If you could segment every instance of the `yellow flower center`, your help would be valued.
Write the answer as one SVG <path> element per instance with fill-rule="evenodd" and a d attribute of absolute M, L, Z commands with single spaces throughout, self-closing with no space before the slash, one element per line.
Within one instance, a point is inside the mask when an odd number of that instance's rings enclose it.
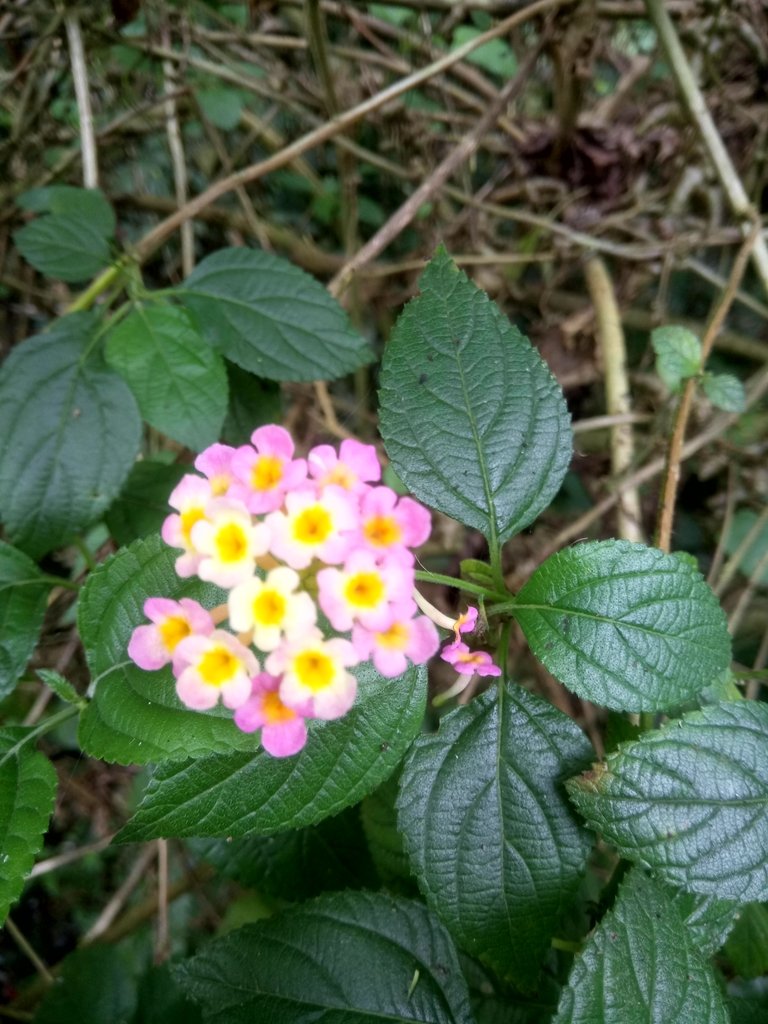
<path fill-rule="evenodd" d="M 279 457 L 272 455 L 261 455 L 254 464 L 251 476 L 253 489 L 260 492 L 272 490 L 280 483 L 283 477 L 283 463 Z"/>
<path fill-rule="evenodd" d="M 172 652 L 179 642 L 191 634 L 191 629 L 186 619 L 181 616 L 170 616 L 160 625 L 159 630 L 162 641 L 167 651 Z"/>
<path fill-rule="evenodd" d="M 388 630 L 378 633 L 378 639 L 381 646 L 387 649 L 400 651 L 404 650 L 408 642 L 408 630 L 404 623 L 394 623 Z"/>
<path fill-rule="evenodd" d="M 322 482 L 325 484 L 331 484 L 339 486 L 347 490 L 351 490 L 357 479 L 356 475 L 342 463 L 337 463 L 326 475 Z"/>
<path fill-rule="evenodd" d="M 374 516 L 365 522 L 363 533 L 366 539 L 375 546 L 386 547 L 399 543 L 402 537 L 402 531 L 399 525 L 392 516 Z"/>
<path fill-rule="evenodd" d="M 295 659 L 294 664 L 295 675 L 303 685 L 314 691 L 322 690 L 332 682 L 334 677 L 334 665 L 332 659 L 321 651 L 315 650 L 301 652 Z"/>
<path fill-rule="evenodd" d="M 212 493 L 215 496 L 220 496 L 226 493 L 230 485 L 231 479 L 229 475 L 223 473 L 211 477 L 209 481 Z"/>
<path fill-rule="evenodd" d="M 344 596 L 348 603 L 359 608 L 368 609 L 375 607 L 380 603 L 385 593 L 385 588 L 380 575 L 374 572 L 360 572 L 350 576 L 344 587 Z"/>
<path fill-rule="evenodd" d="M 273 725 L 285 722 L 290 721 L 296 717 L 296 713 L 282 702 L 277 692 L 268 692 L 264 697 L 262 708 L 263 714 L 267 725 Z"/>
<path fill-rule="evenodd" d="M 206 684 L 213 686 L 220 686 L 232 679 L 241 667 L 240 661 L 233 653 L 223 646 L 217 646 L 206 652 L 201 658 L 198 669 L 200 676 Z"/>
<path fill-rule="evenodd" d="M 331 534 L 333 527 L 331 517 L 327 510 L 319 505 L 312 505 L 300 512 L 294 521 L 293 530 L 294 540 L 309 545 L 318 545 L 323 543 Z"/>
<path fill-rule="evenodd" d="M 253 618 L 256 623 L 263 626 L 278 626 L 283 622 L 286 612 L 286 598 L 276 590 L 263 589 L 253 601 Z"/>
<path fill-rule="evenodd" d="M 235 523 L 230 523 L 220 528 L 216 535 L 215 544 L 217 553 L 220 561 L 224 563 L 236 563 L 242 560 L 246 554 L 248 549 L 247 537 L 242 526 Z"/>
<path fill-rule="evenodd" d="M 182 535 L 188 547 L 192 547 L 191 536 L 191 531 L 194 525 L 199 521 L 204 518 L 204 511 L 202 507 L 193 507 L 182 512 L 180 518 Z"/>

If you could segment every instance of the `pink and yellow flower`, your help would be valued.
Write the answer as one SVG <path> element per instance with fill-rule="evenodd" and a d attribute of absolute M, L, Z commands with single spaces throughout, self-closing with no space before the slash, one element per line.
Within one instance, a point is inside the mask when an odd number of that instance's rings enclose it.
<path fill-rule="evenodd" d="M 256 558 L 268 550 L 270 538 L 269 529 L 262 523 L 253 523 L 250 513 L 240 502 L 227 498 L 211 500 L 206 508 L 206 516 L 194 524 L 191 531 L 192 544 L 199 557 L 199 563 L 196 571 L 200 578 L 223 587 L 231 587 L 253 576 Z"/>
<path fill-rule="evenodd" d="M 493 661 L 492 656 L 484 651 L 471 651 L 465 643 L 456 641 L 444 648 L 441 654 L 441 658 L 450 664 L 461 674 L 487 676 L 501 676 L 502 670 Z"/>
<path fill-rule="evenodd" d="M 386 487 L 371 488 L 362 498 L 361 503 L 359 534 L 356 539 L 358 543 L 383 557 L 395 550 L 403 551 L 407 548 L 418 547 L 428 538 L 431 530 L 431 518 L 429 512 L 415 500 L 407 497 L 399 498 L 394 491 Z"/>
<path fill-rule="evenodd" d="M 156 597 L 145 600 L 144 613 L 151 621 L 152 625 L 141 625 L 135 628 L 128 645 L 128 655 L 141 669 L 156 670 L 170 663 L 177 645 L 191 635 L 209 635 L 215 628 L 211 615 L 197 602 L 186 597 L 178 601 L 167 598 Z"/>
<path fill-rule="evenodd" d="M 316 558 L 328 564 L 337 564 L 343 561 L 350 548 L 352 532 L 357 522 L 357 509 L 351 496 L 337 486 L 329 486 L 319 495 L 313 490 L 306 489 L 288 493 L 285 498 L 285 511 L 276 511 L 268 515 L 265 521 L 271 532 L 270 552 L 293 569 L 304 569 Z"/>
<path fill-rule="evenodd" d="M 371 630 L 387 630 L 395 619 L 411 618 L 416 608 L 411 596 L 413 585 L 413 572 L 410 566 L 401 560 L 393 560 L 379 564 L 371 551 L 359 550 L 351 552 L 342 569 L 326 568 L 317 573 L 319 591 L 318 602 L 335 630 L 346 633 L 356 621 Z"/>
<path fill-rule="evenodd" d="M 309 474 L 321 488 L 331 485 L 335 485 L 356 494 L 364 492 L 370 483 L 380 481 L 381 469 L 375 448 L 352 439 L 347 439 L 341 442 L 339 453 L 331 445 L 318 445 L 309 452 L 307 460 Z"/>
<path fill-rule="evenodd" d="M 284 636 L 291 638 L 312 629 L 316 623 L 317 611 L 313 599 L 305 592 L 297 592 L 300 582 L 299 575 L 292 569 L 282 566 L 270 571 L 264 580 L 254 577 L 236 586 L 229 594 L 228 603 L 230 627 L 241 634 L 253 630 L 253 642 L 258 649 L 267 652 L 277 648 Z"/>
<path fill-rule="evenodd" d="M 282 701 L 279 691 L 281 679 L 266 673 L 261 673 L 253 679 L 251 697 L 235 711 L 234 720 L 238 728 L 248 733 L 261 729 L 261 742 L 265 750 L 273 756 L 280 757 L 293 755 L 304 747 L 307 737 L 307 728 L 305 719 Z"/>
<path fill-rule="evenodd" d="M 215 706 L 219 699 L 229 708 L 237 708 L 247 701 L 251 693 L 251 680 L 259 671 L 259 664 L 253 652 L 242 644 L 228 631 L 219 629 L 206 636 L 191 636 L 179 642 L 173 653 L 173 669 L 177 678 L 176 692 L 182 702 L 193 709 L 206 710 Z"/>
<path fill-rule="evenodd" d="M 325 640 L 320 630 L 314 629 L 304 637 L 287 642 L 271 654 L 266 661 L 266 670 L 273 675 L 282 675 L 280 697 L 287 705 L 303 715 L 323 719 L 337 719 L 347 712 L 354 701 L 357 685 L 355 676 L 346 670 L 357 663 L 358 659 L 350 642 L 340 638 Z"/>
<path fill-rule="evenodd" d="M 192 530 L 196 523 L 205 518 L 205 509 L 212 496 L 211 486 L 209 480 L 190 474 L 185 475 L 170 495 L 169 502 L 172 507 L 178 510 L 179 514 L 172 514 L 165 519 L 161 532 L 162 538 L 169 546 L 182 549 L 184 553 L 176 559 L 175 568 L 178 575 L 183 578 L 191 576 L 196 572 L 201 559 L 192 540 Z"/>
<path fill-rule="evenodd" d="M 415 664 L 423 664 L 437 652 L 440 642 L 436 628 L 430 620 L 423 616 L 419 616 L 412 618 L 394 620 L 387 630 L 379 631 L 368 630 L 358 624 L 353 627 L 352 636 L 352 643 L 356 653 L 361 661 L 370 659 L 380 674 L 388 678 L 398 677 L 406 671 L 409 661 Z"/>
<path fill-rule="evenodd" d="M 217 497 L 226 496 L 233 482 L 232 461 L 235 450 L 232 446 L 217 443 L 211 445 L 198 455 L 194 464 L 196 469 L 204 475 L 209 481 L 212 496 Z"/>
<path fill-rule="evenodd" d="M 232 471 L 237 479 L 232 488 L 232 495 L 243 501 L 252 513 L 260 514 L 276 510 L 282 505 L 286 493 L 296 488 L 306 479 L 307 465 L 305 459 L 293 459 L 294 444 L 289 432 L 280 426 L 270 425 L 256 429 L 251 436 L 252 446 L 246 445 L 237 449 L 232 458 Z"/>

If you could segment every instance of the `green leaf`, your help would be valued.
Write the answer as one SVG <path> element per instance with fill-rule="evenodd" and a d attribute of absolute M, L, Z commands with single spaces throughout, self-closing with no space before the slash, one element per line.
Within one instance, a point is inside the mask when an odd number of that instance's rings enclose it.
<path fill-rule="evenodd" d="M 768 586 L 768 567 L 759 576 L 756 571 L 759 563 L 768 551 L 768 520 L 764 520 L 761 527 L 757 528 L 752 539 L 740 556 L 739 565 L 740 570 L 745 575 L 755 579 L 757 583 L 763 586 Z M 734 556 L 757 524 L 758 514 L 750 509 L 740 508 L 735 513 L 725 543 L 726 552 L 730 556 Z"/>
<path fill-rule="evenodd" d="M 56 774 L 48 759 L 26 742 L 34 730 L 20 727 L 0 727 L 0 925 L 4 922 L 9 909 L 22 890 L 25 878 L 32 866 L 35 856 L 42 847 L 43 839 L 54 804 L 56 789 Z"/>
<path fill-rule="evenodd" d="M 397 828 L 396 800 L 398 793 L 398 776 L 393 775 L 362 801 L 360 810 L 363 829 L 367 840 L 370 853 L 380 878 L 392 888 L 392 883 L 403 888 L 402 883 L 413 883 L 411 871 L 402 836 Z"/>
<path fill-rule="evenodd" d="M 155 771 L 136 815 L 119 834 L 122 841 L 142 841 L 160 836 L 242 836 L 252 833 L 263 835 L 313 824 L 358 802 L 392 773 L 421 727 L 426 698 L 426 682 L 424 668 L 412 668 L 396 680 L 382 680 L 369 664 L 354 669 L 360 688 L 353 708 L 340 720 L 310 723 L 307 745 L 294 757 L 273 758 L 262 750 L 255 755 L 236 753 L 162 765 Z"/>
<path fill-rule="evenodd" d="M 139 764 L 171 758 L 179 759 L 237 750 L 253 751 L 257 745 L 255 738 L 236 729 L 231 712 L 220 706 L 205 714 L 188 709 L 178 700 L 170 667 L 154 672 L 141 670 L 127 659 L 127 644 L 135 627 L 144 623 L 143 603 L 149 596 L 191 597 L 210 609 L 221 602 L 221 591 L 196 579 L 180 580 L 173 571 L 176 554 L 155 535 L 123 549 L 90 574 L 80 597 L 78 622 L 88 664 L 95 682 L 94 696 L 81 716 L 79 730 L 80 745 L 87 754 L 112 762 Z"/>
<path fill-rule="evenodd" d="M 583 698 L 615 710 L 640 712 L 671 709 L 689 701 L 726 669 L 730 660 L 730 643 L 725 616 L 709 586 L 691 565 L 656 549 L 623 541 L 584 542 L 549 557 L 526 582 L 514 604 L 507 606 L 521 626 L 533 652 L 563 684 Z"/>
<path fill-rule="evenodd" d="M 362 337 L 354 332 L 344 311 L 316 280 L 283 259 L 268 253 L 244 248 L 221 249 L 202 260 L 176 294 L 196 320 L 204 336 L 229 359 L 258 376 L 281 381 L 331 380 L 342 376 L 372 360 L 372 353 Z"/>
<path fill-rule="evenodd" d="M 73 685 L 56 671 L 45 669 L 40 669 L 36 671 L 38 676 L 61 700 L 71 704 L 80 704 L 83 699 Z"/>
<path fill-rule="evenodd" d="M 758 903 L 752 903 L 743 908 L 736 924 L 725 946 L 725 953 L 736 973 L 746 979 L 754 978 L 768 973 L 768 906 Z"/>
<path fill-rule="evenodd" d="M 547 702 L 510 683 L 498 697 L 494 689 L 443 718 L 438 733 L 418 737 L 403 769 L 398 820 L 414 870 L 431 907 L 438 913 L 460 945 L 523 990 L 535 987 L 536 977 L 559 918 L 575 896 L 592 842 L 569 808 L 562 781 L 589 761 L 593 750 L 574 722 Z"/>
<path fill-rule="evenodd" d="M 105 365 L 99 353 L 92 351 L 92 335 L 98 321 L 93 314 L 77 314 L 58 320 L 48 332 L 29 339 L 13 350 L 0 371 L 0 513 L 10 539 L 34 558 L 61 545 L 96 520 L 116 496 L 133 463 L 140 444 L 141 422 L 133 397 L 121 377 Z"/>
<path fill-rule="evenodd" d="M 38 640 L 45 613 L 50 583 L 45 580 L 33 561 L 22 552 L 0 540 L 0 699 L 9 694 L 28 663 Z"/>
<path fill-rule="evenodd" d="M 402 312 L 384 354 L 380 390 L 381 433 L 396 472 L 419 500 L 486 534 L 492 549 L 533 521 L 555 496 L 572 457 L 569 419 L 562 392 L 545 364 L 524 336 L 511 325 L 491 300 L 459 271 L 441 247 L 420 280 L 421 294 Z"/>
<path fill-rule="evenodd" d="M 240 94 L 237 90 L 221 86 L 213 86 L 206 88 L 195 88 L 195 95 L 204 117 L 216 127 L 224 131 L 230 131 L 238 126 L 242 112 L 243 102 Z"/>
<path fill-rule="evenodd" d="M 740 380 L 733 375 L 724 373 L 720 374 L 705 373 L 701 382 L 703 390 L 713 405 L 724 411 L 738 413 L 744 411 L 746 404 L 746 399 L 744 387 Z"/>
<path fill-rule="evenodd" d="M 22 255 L 35 269 L 48 276 L 72 283 L 85 281 L 94 276 L 108 265 L 110 258 L 110 248 L 108 240 L 94 222 L 77 215 L 49 214 L 36 219 L 15 232 L 13 237 L 16 245 Z"/>
<path fill-rule="evenodd" d="M 162 433 L 198 452 L 218 439 L 227 409 L 227 381 L 223 360 L 199 334 L 183 309 L 165 304 L 139 305 L 107 336 L 105 355 L 108 363 L 124 377 L 136 398 L 143 418 Z"/>
<path fill-rule="evenodd" d="M 340 814 L 324 820 L 317 825 L 265 837 L 259 836 L 193 841 L 193 849 L 216 868 L 218 873 L 258 892 L 291 901 L 302 901 L 316 896 L 325 891 L 364 887 L 373 888 L 376 884 L 376 874 L 366 846 L 357 808 L 349 808 Z"/>
<path fill-rule="evenodd" d="M 105 516 L 105 521 L 111 535 L 118 545 L 128 545 L 135 539 L 159 532 L 165 519 L 171 511 L 168 502 L 169 495 L 190 467 L 179 464 L 171 464 L 147 459 L 135 463 L 119 495 L 111 505 Z"/>
<path fill-rule="evenodd" d="M 420 904 L 378 893 L 339 893 L 293 908 L 269 920 L 248 926 L 211 943 L 198 955 L 174 968 L 180 985 L 202 1004 L 206 1024 L 253 1024 L 257 1021 L 286 1024 L 323 1020 L 324 1024 L 381 1024 L 385 1020 L 407 1024 L 472 1024 L 467 991 L 450 938 L 437 920 Z"/>
<path fill-rule="evenodd" d="M 747 981 L 731 981 L 728 986 L 728 999 L 727 1003 L 731 1024 L 754 1024 L 768 1019 L 768 978 L 764 977 Z"/>
<path fill-rule="evenodd" d="M 653 869 L 667 882 L 693 892 L 744 902 L 768 899 L 768 862 L 765 857 L 768 833 L 768 705 L 744 701 L 710 705 L 620 748 L 592 771 L 567 783 L 571 799 L 593 828 L 616 846 L 624 857 Z"/>
<path fill-rule="evenodd" d="M 71 954 L 64 962 L 60 978 L 48 990 L 34 1018 L 36 1024 L 128 1024 L 132 1021 L 137 997 L 136 982 L 127 960 L 126 952 L 112 946 L 94 945 Z"/>
<path fill-rule="evenodd" d="M 229 385 L 229 408 L 222 431 L 222 441 L 235 447 L 248 443 L 255 428 L 262 425 L 282 422 L 283 418 L 280 386 L 272 381 L 263 380 L 227 361 L 226 366 Z"/>
<path fill-rule="evenodd" d="M 20 208 L 34 213 L 51 213 L 86 220 L 100 233 L 107 238 L 113 236 L 116 226 L 114 210 L 102 191 L 98 189 L 86 189 L 65 185 L 54 185 L 31 189 L 19 196 L 17 203 Z"/>
<path fill-rule="evenodd" d="M 733 901 L 719 899 L 714 896 L 704 896 L 679 890 L 674 897 L 687 928 L 702 956 L 711 956 L 719 950 L 733 927 L 739 911 L 739 904 Z"/>
<path fill-rule="evenodd" d="M 701 369 L 701 345 L 698 338 L 688 329 L 677 325 L 670 325 L 655 329 L 651 335 L 651 340 L 656 356 L 656 368 L 659 375 L 670 390 L 677 391 L 683 381 L 699 373 Z"/>
<path fill-rule="evenodd" d="M 140 979 L 138 991 L 138 1002 L 135 1015 L 131 1019 L 131 1024 L 202 1024 L 202 1015 L 199 1007 L 186 997 L 175 982 L 169 964 L 154 966 Z M 104 1024 L 113 1019 L 105 1016 L 102 1020 Z"/>
<path fill-rule="evenodd" d="M 699 1024 L 730 1024 L 714 972 L 699 952 L 670 893 L 635 868 L 622 885 L 615 906 L 604 918 L 573 965 L 568 986 L 564 989 L 554 1024 L 648 1024 L 652 1022 L 695 1022 Z"/>
<path fill-rule="evenodd" d="M 517 73 L 518 62 L 515 54 L 508 44 L 501 39 L 495 39 L 481 45 L 471 52 L 465 59 L 491 73 L 506 79 L 513 77 Z M 456 49 L 482 33 L 479 29 L 464 25 L 456 28 L 453 33 L 451 49 Z"/>

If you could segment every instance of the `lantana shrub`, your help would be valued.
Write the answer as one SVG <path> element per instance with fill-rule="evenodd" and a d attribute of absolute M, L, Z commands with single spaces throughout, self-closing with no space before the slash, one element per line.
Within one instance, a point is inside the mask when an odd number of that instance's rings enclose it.
<path fill-rule="evenodd" d="M 0 508 L 7 540 L 1 545 L 2 693 L 10 695 L 35 646 L 50 592 L 65 584 L 77 590 L 77 623 L 92 682 L 84 695 L 54 671 L 41 674 L 60 704 L 38 724 L 0 729 L 0 912 L 8 914 L 39 851 L 55 797 L 55 775 L 37 739 L 72 718 L 84 756 L 147 768 L 143 793 L 114 843 L 185 838 L 187 853 L 259 893 L 269 916 L 182 949 L 151 983 L 95 947 L 71 955 L 41 1005 L 40 1020 L 70 1021 L 72 1007 L 122 986 L 132 1021 L 152 991 L 206 1022 L 339 1020 L 485 1024 L 498 1021 L 630 1024 L 652 1021 L 726 1022 L 730 997 L 712 959 L 747 906 L 768 899 L 768 713 L 732 685 L 730 643 L 723 611 L 691 559 L 622 540 L 583 541 L 545 558 L 516 594 L 507 585 L 504 544 L 535 521 L 557 494 L 571 461 L 571 428 L 562 392 L 535 349 L 440 249 L 388 339 L 380 369 L 379 425 L 392 476 L 385 479 L 374 438 L 304 446 L 282 424 L 273 381 L 338 378 L 373 358 L 321 285 L 273 255 L 235 248 L 206 257 L 181 287 L 154 296 L 126 277 L 127 304 L 78 310 L 15 349 L 0 372 Z M 508 658 L 510 631 L 516 623 L 539 661 L 572 693 L 607 710 L 607 752 L 600 758 L 579 725 L 526 684 Z M 434 572 L 431 509 L 484 534 L 489 558 L 464 564 L 458 577 Z M 35 563 L 102 523 L 114 552 L 73 580 L 52 576 Z M 177 464 L 151 457 L 142 442 L 142 420 L 193 451 Z M 428 703 L 427 670 L 440 656 L 455 676 Z M 455 589 L 454 604 L 437 609 L 424 593 L 428 583 Z"/>

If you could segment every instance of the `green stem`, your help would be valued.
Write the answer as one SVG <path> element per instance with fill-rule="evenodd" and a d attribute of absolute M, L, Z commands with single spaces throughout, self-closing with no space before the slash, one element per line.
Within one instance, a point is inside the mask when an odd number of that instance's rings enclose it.
<path fill-rule="evenodd" d="M 89 571 L 95 570 L 97 566 L 97 563 L 87 546 L 81 537 L 75 537 L 72 542 L 75 547 L 79 550 L 84 560 Z"/>
<path fill-rule="evenodd" d="M 507 620 L 503 625 L 496 651 L 496 663 L 502 670 L 502 674 L 499 678 L 499 685 L 502 690 L 506 679 L 507 655 L 508 653 L 511 628 L 511 621 Z"/>
<path fill-rule="evenodd" d="M 76 592 L 80 590 L 81 585 L 74 581 L 53 575 L 48 574 L 44 574 L 40 579 L 54 587 L 60 587 L 71 590 Z"/>
<path fill-rule="evenodd" d="M 509 594 L 493 592 L 484 587 L 450 576 L 425 571 L 417 570 L 414 575 L 417 581 L 444 585 L 487 599 L 505 599 Z"/>
<path fill-rule="evenodd" d="M 580 942 L 562 939 L 555 937 L 551 938 L 551 948 L 575 954 L 581 953 L 584 945 Z"/>
<path fill-rule="evenodd" d="M 34 741 L 41 736 L 51 731 L 63 722 L 80 713 L 80 707 L 76 705 L 70 705 L 58 713 L 45 720 L 21 738 L 0 757 L 0 767 L 12 756 L 25 745 Z"/>
<path fill-rule="evenodd" d="M 73 313 L 88 310 L 100 295 L 119 281 L 125 272 L 127 264 L 127 259 L 123 257 L 104 271 L 71 303 L 66 312 Z"/>
<path fill-rule="evenodd" d="M 656 716 L 654 712 L 642 712 L 639 716 L 639 726 L 642 732 L 648 732 L 654 730 L 656 727 Z"/>

